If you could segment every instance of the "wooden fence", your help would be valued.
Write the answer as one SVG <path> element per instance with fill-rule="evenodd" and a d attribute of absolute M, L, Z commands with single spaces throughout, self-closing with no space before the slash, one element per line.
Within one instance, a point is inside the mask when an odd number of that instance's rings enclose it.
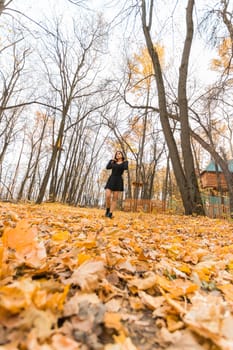
<path fill-rule="evenodd" d="M 173 202 L 165 204 L 163 201 L 155 200 L 126 198 L 128 199 L 123 200 L 122 207 L 124 211 L 138 212 L 143 211 L 141 212 L 154 213 L 171 212 L 175 214 L 182 214 L 183 212 L 180 202 L 173 201 Z M 213 218 L 229 218 L 230 216 L 229 201 L 227 197 L 221 198 L 223 197 L 204 195 L 202 196 L 204 208 L 206 216 Z"/>
<path fill-rule="evenodd" d="M 123 201 L 123 210 L 126 211 L 139 212 L 141 211 L 150 213 L 155 212 L 163 212 L 165 207 L 163 202 L 158 200 L 142 199 L 138 199 L 128 198 Z"/>
<path fill-rule="evenodd" d="M 225 218 L 230 217 L 229 198 L 226 196 L 215 196 L 204 194 L 203 193 L 202 198 L 203 202 L 206 216 L 207 216 L 211 218 Z"/>

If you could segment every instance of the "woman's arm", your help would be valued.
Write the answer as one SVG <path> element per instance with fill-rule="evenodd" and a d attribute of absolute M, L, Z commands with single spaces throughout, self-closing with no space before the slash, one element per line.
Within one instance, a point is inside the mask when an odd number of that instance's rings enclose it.
<path fill-rule="evenodd" d="M 106 167 L 106 169 L 112 169 L 112 165 L 114 162 L 114 161 L 112 158 L 108 163 Z"/>
<path fill-rule="evenodd" d="M 123 166 L 124 164 L 124 170 L 128 170 L 128 161 L 124 161 Z"/>

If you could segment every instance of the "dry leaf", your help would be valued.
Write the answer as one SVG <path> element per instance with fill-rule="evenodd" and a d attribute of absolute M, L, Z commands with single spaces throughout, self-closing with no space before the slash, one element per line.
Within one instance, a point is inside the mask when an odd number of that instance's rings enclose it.
<path fill-rule="evenodd" d="M 42 241 L 38 242 L 38 232 L 36 227 L 32 227 L 30 223 L 26 220 L 21 220 L 15 228 L 8 228 L 4 231 L 3 238 L 3 245 L 5 252 L 4 259 L 5 257 L 5 263 L 9 256 L 9 249 L 11 253 L 11 255 L 18 261 L 18 265 L 23 263 L 31 267 L 35 268 L 39 268 L 45 262 L 46 256 L 46 251 L 44 245 Z"/>
<path fill-rule="evenodd" d="M 99 281 L 103 279 L 105 276 L 105 269 L 103 261 L 99 260 L 90 260 L 92 261 L 87 261 L 82 264 L 81 266 L 76 269 L 70 278 L 64 281 L 64 283 L 78 285 L 84 291 L 90 292 L 94 290 L 95 290 L 96 287 Z"/>
<path fill-rule="evenodd" d="M 146 305 L 149 309 L 154 310 L 162 306 L 163 304 L 166 300 L 164 296 L 162 296 L 154 297 L 142 291 L 138 293 L 141 299 L 142 303 Z"/>
<path fill-rule="evenodd" d="M 82 294 L 80 294 L 77 292 L 74 296 L 69 299 L 64 306 L 64 316 L 69 316 L 73 315 L 78 314 L 79 310 L 79 304 L 83 302 L 87 302 L 91 304 L 98 304 L 100 303 L 100 299 L 98 297 L 95 293 L 91 293 L 87 294 L 86 293 Z"/>
<path fill-rule="evenodd" d="M 106 327 L 108 328 L 112 328 L 118 331 L 124 330 L 123 329 L 123 325 L 121 323 L 121 315 L 117 313 L 110 312 L 106 312 L 104 316 L 104 322 Z"/>
<path fill-rule="evenodd" d="M 168 349 L 175 350 L 204 350 L 217 347 L 222 350 L 232 350 L 233 305 L 232 300 L 233 264 L 232 223 L 222 220 L 211 220 L 207 218 L 157 214 L 132 213 L 116 212 L 116 220 L 105 220 L 102 210 L 73 207 L 52 203 L 39 205 L 0 203 L 0 231 L 4 227 L 4 233 L 0 240 L 0 270 L 2 279 L 0 281 L 0 335 L 2 343 L 0 349 L 9 350 L 22 348 L 30 350 L 47 350 L 92 348 L 130 350 Z M 7 212 L 12 212 L 16 215 L 7 218 Z M 191 332 L 195 332 L 199 336 L 193 337 Z M 196 339 L 201 339 L 200 345 Z"/>
<path fill-rule="evenodd" d="M 152 272 L 151 271 L 147 273 L 146 272 L 145 278 L 135 278 L 128 282 L 129 287 L 135 287 L 139 290 L 146 290 L 152 287 L 156 284 L 157 280 L 157 276 Z"/>
<path fill-rule="evenodd" d="M 66 336 L 62 334 L 57 334 L 53 335 L 51 340 L 52 346 L 54 350 L 77 350 L 81 349 L 80 344 Z"/>
<path fill-rule="evenodd" d="M 31 306 L 33 294 L 35 293 L 37 286 L 37 284 L 29 279 L 23 279 L 19 281 L 16 281 L 12 284 L 0 287 L 0 310 L 6 310 L 11 313 L 15 314 Z"/>

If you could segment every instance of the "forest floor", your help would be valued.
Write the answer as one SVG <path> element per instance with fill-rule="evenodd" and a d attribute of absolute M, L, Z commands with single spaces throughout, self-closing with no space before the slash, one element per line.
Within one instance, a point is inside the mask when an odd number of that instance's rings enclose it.
<path fill-rule="evenodd" d="M 116 212 L 114 219 L 104 218 L 104 210 L 71 207 L 59 204 L 46 203 L 41 205 L 0 203 L 0 350 L 9 350 L 141 350 L 165 349 L 174 350 L 233 350 L 233 223 L 226 220 L 159 214 Z"/>

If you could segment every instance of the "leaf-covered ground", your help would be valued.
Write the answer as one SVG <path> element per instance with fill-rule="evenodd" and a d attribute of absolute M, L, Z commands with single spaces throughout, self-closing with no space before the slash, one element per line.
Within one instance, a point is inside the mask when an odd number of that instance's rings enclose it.
<path fill-rule="evenodd" d="M 173 350 L 233 350 L 233 224 L 227 221 L 196 217 L 154 214 L 117 212 L 113 220 L 104 217 L 104 210 L 70 207 L 57 204 L 46 204 L 40 205 L 0 203 L 0 350 L 11 350 L 79 350 L 136 350 L 166 349 Z"/>

